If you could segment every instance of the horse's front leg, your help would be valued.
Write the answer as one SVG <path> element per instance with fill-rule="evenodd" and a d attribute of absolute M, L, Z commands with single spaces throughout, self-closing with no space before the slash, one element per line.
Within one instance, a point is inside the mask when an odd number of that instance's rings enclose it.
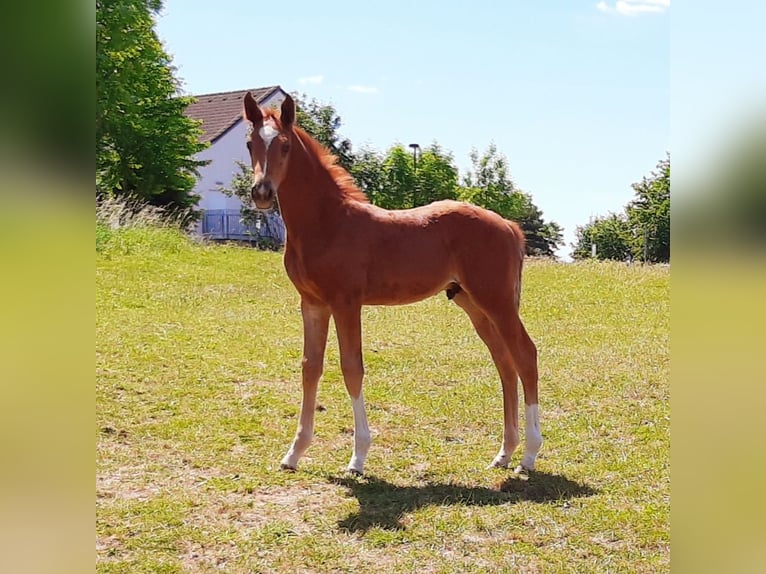
<path fill-rule="evenodd" d="M 332 310 L 335 321 L 341 359 L 341 367 L 346 387 L 352 401 L 354 421 L 354 447 L 353 454 L 348 466 L 350 472 L 357 475 L 362 475 L 364 471 L 364 465 L 371 442 L 371 435 L 368 424 L 362 389 L 364 370 L 361 342 L 361 305 L 352 305 Z"/>
<path fill-rule="evenodd" d="M 304 350 L 302 362 L 302 380 L 303 394 L 299 422 L 296 434 L 290 449 L 281 461 L 281 470 L 295 470 L 299 460 L 312 441 L 314 430 L 314 420 L 318 383 L 322 374 L 330 314 L 329 308 L 317 303 L 310 302 L 303 298 L 301 302 L 301 307 L 304 329 Z"/>

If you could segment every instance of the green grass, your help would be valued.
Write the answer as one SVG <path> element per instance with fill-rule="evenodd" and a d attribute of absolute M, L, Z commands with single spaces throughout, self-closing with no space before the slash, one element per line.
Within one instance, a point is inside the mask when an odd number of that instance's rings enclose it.
<path fill-rule="evenodd" d="M 351 453 L 352 412 L 341 378 L 336 344 L 332 331 L 319 401 L 327 409 L 317 412 L 316 438 L 296 474 L 278 473 L 278 465 L 295 432 L 300 401 L 301 322 L 298 297 L 286 277 L 279 254 L 229 246 L 193 245 L 170 229 L 101 227 L 97 230 L 96 316 L 97 572 L 141 572 L 668 572 L 669 560 L 669 269 L 604 263 L 574 265 L 529 260 L 525 271 L 521 313 L 540 353 L 541 421 L 545 442 L 536 470 L 526 482 L 506 471 L 485 469 L 498 449 L 502 429 L 501 390 L 494 367 L 465 315 L 442 295 L 409 307 L 364 309 L 365 392 L 374 440 L 362 480 L 342 473 Z"/>

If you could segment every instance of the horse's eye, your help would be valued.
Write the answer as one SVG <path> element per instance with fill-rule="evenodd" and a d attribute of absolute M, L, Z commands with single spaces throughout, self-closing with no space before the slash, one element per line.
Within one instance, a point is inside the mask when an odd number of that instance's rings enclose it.
<path fill-rule="evenodd" d="M 285 143 L 283 144 L 282 145 L 282 152 L 283 154 L 287 154 L 288 153 L 290 148 L 290 144 L 289 143 Z"/>

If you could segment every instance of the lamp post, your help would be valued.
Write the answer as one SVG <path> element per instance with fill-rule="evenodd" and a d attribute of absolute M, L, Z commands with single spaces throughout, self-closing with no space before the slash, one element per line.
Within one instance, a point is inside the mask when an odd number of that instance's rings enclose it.
<path fill-rule="evenodd" d="M 413 207 L 417 206 L 416 205 L 417 185 L 417 157 L 421 150 L 419 144 L 415 143 L 408 144 L 413 151 L 413 163 L 415 178 L 415 183 L 413 191 Z"/>

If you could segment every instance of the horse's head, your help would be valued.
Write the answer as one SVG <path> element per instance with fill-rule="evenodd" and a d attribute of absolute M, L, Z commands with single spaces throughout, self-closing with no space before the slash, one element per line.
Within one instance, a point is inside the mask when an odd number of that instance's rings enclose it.
<path fill-rule="evenodd" d="M 277 117 L 269 111 L 263 112 L 249 91 L 244 97 L 244 118 L 252 123 L 252 130 L 247 142 L 254 174 L 251 197 L 258 209 L 271 209 L 279 187 L 286 175 L 295 118 L 295 106 L 292 98 L 288 94 L 281 105 L 281 115 Z"/>

